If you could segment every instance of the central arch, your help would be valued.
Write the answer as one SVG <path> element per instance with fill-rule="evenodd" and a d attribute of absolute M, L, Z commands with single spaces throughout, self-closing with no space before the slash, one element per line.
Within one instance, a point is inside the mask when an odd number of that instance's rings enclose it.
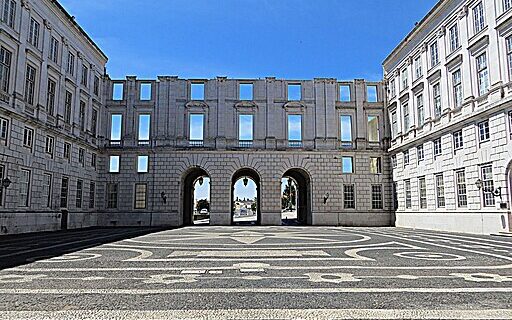
<path fill-rule="evenodd" d="M 194 167 L 185 172 L 183 179 L 183 212 L 182 210 L 183 218 L 183 225 L 188 226 L 200 224 L 209 224 L 209 196 L 210 178 L 208 173 L 203 169 L 198 167 Z M 207 187 L 206 206 L 198 206 L 199 201 L 204 201 L 204 199 L 196 199 L 196 188 L 200 187 Z"/>
<path fill-rule="evenodd" d="M 290 205 L 290 208 L 295 207 L 293 208 L 296 212 L 296 215 L 288 216 L 285 212 L 289 209 L 284 208 L 282 214 L 282 225 L 312 225 L 311 196 L 311 180 L 309 175 L 304 169 L 294 168 L 286 171 L 282 176 L 281 183 L 289 183 L 293 191 L 294 188 L 294 204 Z M 283 190 L 282 192 L 282 198 L 283 196 Z"/>
<path fill-rule="evenodd" d="M 234 173 L 231 183 L 231 225 L 260 225 L 261 221 L 260 190 L 260 178 L 258 174 L 255 170 L 248 168 L 242 168 Z M 255 194 L 255 199 L 251 196 L 243 198 L 235 194 L 235 186 L 237 183 L 246 186 L 250 183 L 254 185 L 255 191 L 253 195 Z"/>

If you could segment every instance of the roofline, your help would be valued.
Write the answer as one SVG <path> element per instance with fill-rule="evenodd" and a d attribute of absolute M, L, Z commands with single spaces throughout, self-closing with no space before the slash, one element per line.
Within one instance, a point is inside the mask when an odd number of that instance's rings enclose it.
<path fill-rule="evenodd" d="M 434 15 L 441 6 L 441 5 L 450 0 L 439 0 L 436 4 L 424 17 L 420 22 L 415 25 L 415 26 L 406 36 L 393 50 L 385 59 L 382 63 L 383 67 L 398 51 L 400 51 L 405 45 L 413 36 L 426 22 L 428 20 Z"/>
<path fill-rule="evenodd" d="M 74 17 L 69 14 L 66 10 L 58 1 L 59 0 L 50 0 L 51 2 L 57 6 L 57 7 L 68 19 L 82 34 L 95 49 L 102 55 L 105 60 L 109 60 L 107 56 L 101 49 L 92 39 L 84 30 L 75 20 Z"/>

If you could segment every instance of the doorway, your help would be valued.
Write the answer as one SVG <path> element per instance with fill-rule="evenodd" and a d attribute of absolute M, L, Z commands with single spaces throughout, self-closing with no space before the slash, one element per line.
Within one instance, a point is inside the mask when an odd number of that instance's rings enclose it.
<path fill-rule="evenodd" d="M 186 173 L 183 182 L 184 189 L 183 190 L 183 225 L 187 226 L 196 225 L 210 225 L 210 178 L 207 172 L 200 168 L 193 168 Z"/>
<path fill-rule="evenodd" d="M 232 205 L 231 220 L 233 225 L 259 225 L 261 220 L 260 217 L 260 182 L 259 175 L 254 170 L 245 168 L 237 171 L 232 177 L 231 192 Z"/>
<path fill-rule="evenodd" d="M 307 172 L 301 169 L 290 169 L 281 177 L 281 217 L 282 225 L 312 225 L 312 217 L 310 204 L 311 202 L 311 181 Z"/>

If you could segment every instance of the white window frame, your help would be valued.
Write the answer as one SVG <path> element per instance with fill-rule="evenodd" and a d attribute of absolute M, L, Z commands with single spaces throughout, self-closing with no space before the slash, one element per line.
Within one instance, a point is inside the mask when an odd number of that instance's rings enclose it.
<path fill-rule="evenodd" d="M 436 198 L 437 208 L 445 208 L 446 206 L 445 190 L 444 183 L 444 175 L 441 173 L 435 175 Z"/>
<path fill-rule="evenodd" d="M 475 58 L 477 77 L 478 90 L 479 96 L 485 95 L 489 90 L 490 84 L 487 55 L 486 51 Z"/>
<path fill-rule="evenodd" d="M 458 207 L 461 208 L 467 207 L 468 202 L 467 199 L 467 188 L 466 184 L 465 171 L 464 169 L 460 169 L 455 171 L 455 182 L 456 186 L 457 204 Z"/>

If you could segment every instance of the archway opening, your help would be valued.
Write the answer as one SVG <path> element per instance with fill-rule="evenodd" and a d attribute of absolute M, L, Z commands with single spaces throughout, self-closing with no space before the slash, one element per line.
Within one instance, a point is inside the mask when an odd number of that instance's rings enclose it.
<path fill-rule="evenodd" d="M 260 222 L 260 211 L 259 176 L 253 170 L 247 169 L 241 169 L 235 173 L 232 179 L 232 212 L 231 216 L 233 225 L 258 225 Z"/>
<path fill-rule="evenodd" d="M 282 225 L 312 225 L 312 220 L 311 209 L 310 205 L 311 201 L 311 186 L 309 176 L 304 170 L 298 169 L 289 169 L 283 176 L 281 180 L 281 217 Z"/>
<path fill-rule="evenodd" d="M 183 225 L 189 226 L 192 225 L 209 225 L 210 221 L 210 178 L 207 173 L 207 172 L 199 168 L 194 168 L 185 176 L 183 186 L 184 184 L 183 197 Z"/>

